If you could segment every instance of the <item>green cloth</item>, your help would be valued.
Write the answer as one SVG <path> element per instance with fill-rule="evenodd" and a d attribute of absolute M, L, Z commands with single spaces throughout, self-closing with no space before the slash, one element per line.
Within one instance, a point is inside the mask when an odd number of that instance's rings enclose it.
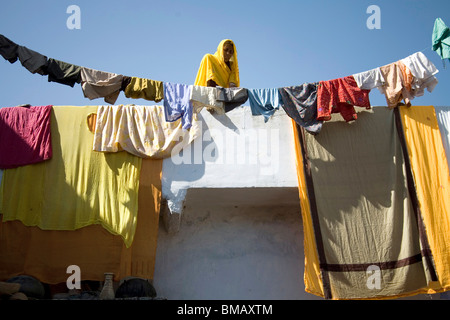
<path fill-rule="evenodd" d="M 435 20 L 432 37 L 432 49 L 437 52 L 441 59 L 450 59 L 450 29 L 446 25 L 440 17 Z"/>
<path fill-rule="evenodd" d="M 139 180 L 142 159 L 125 152 L 108 154 L 92 151 L 93 135 L 87 127 L 86 120 L 89 114 L 97 112 L 97 106 L 53 106 L 51 124 L 53 155 L 52 159 L 35 165 L 30 165 L 4 171 L 0 193 L 0 211 L 3 215 L 3 221 L 21 220 L 25 226 L 37 226 L 44 230 L 74 230 L 93 224 L 100 224 L 111 233 L 122 237 L 126 246 L 129 247 L 133 241 L 137 220 Z"/>

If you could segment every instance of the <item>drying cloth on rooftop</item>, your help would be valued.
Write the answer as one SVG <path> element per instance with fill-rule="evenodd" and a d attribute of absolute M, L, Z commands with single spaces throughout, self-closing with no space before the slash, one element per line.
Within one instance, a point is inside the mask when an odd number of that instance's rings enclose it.
<path fill-rule="evenodd" d="M 183 130 L 180 118 L 174 122 L 169 122 L 165 121 L 164 106 L 142 106 L 130 105 L 126 106 L 120 105 L 118 106 L 99 106 L 97 113 L 93 145 L 93 150 L 105 152 L 116 152 L 124 150 L 139 157 L 146 158 L 160 159 L 170 157 L 173 150 L 180 152 L 183 147 L 189 144 L 202 133 L 197 120 L 193 121 L 190 130 Z"/>
<path fill-rule="evenodd" d="M 416 106 L 409 108 L 403 106 L 400 109 L 401 121 L 403 125 L 406 143 L 416 186 L 418 200 L 435 265 L 439 286 L 450 291 L 450 174 L 434 108 L 433 106 Z"/>
<path fill-rule="evenodd" d="M 236 47 L 233 42 L 234 51 L 234 55 L 230 58 L 231 70 L 224 61 L 223 49 L 224 43 L 232 40 L 226 39 L 219 43 L 217 50 L 214 54 L 205 54 L 201 61 L 194 85 L 203 86 L 207 86 L 208 80 L 213 80 L 217 85 L 225 88 L 229 87 L 230 82 L 235 84 L 238 88 L 240 86 L 239 71 Z"/>
<path fill-rule="evenodd" d="M 68 266 L 75 264 L 80 267 L 82 280 L 104 281 L 104 271 L 114 272 L 114 280 L 118 281 L 128 276 L 132 276 L 153 279 L 156 252 L 161 193 L 161 180 L 162 160 L 143 160 L 139 180 L 139 202 L 137 227 L 132 245 L 127 249 L 121 236 L 113 235 L 100 225 L 92 225 L 72 231 L 63 231 L 43 230 L 38 227 L 28 227 L 19 221 L 0 222 L 0 281 L 5 281 L 13 276 L 24 274 L 32 276 L 43 282 L 52 284 L 65 283 L 70 275 L 66 271 Z"/>
<path fill-rule="evenodd" d="M 139 175 L 142 159 L 125 152 L 109 154 L 92 152 L 93 135 L 86 126 L 86 116 L 97 111 L 97 106 L 82 107 L 54 106 L 52 110 L 51 127 L 53 155 L 52 159 L 35 165 L 6 170 L 3 175 L 2 186 L 0 193 L 0 209 L 4 221 L 19 220 L 28 226 L 37 226 L 44 230 L 75 230 L 93 224 L 100 224 L 113 234 L 121 235 L 127 247 L 131 245 L 136 227 L 138 199 Z"/>
<path fill-rule="evenodd" d="M 4 169 L 9 168 L 13 168 L 40 162 L 50 159 L 52 155 L 51 132 L 50 127 L 52 106 L 5 107 L 0 109 L 0 168 Z"/>
<path fill-rule="evenodd" d="M 409 197 L 405 164 L 392 111 L 381 106 L 358 112 L 358 121 L 349 123 L 341 121 L 335 113 L 319 135 L 304 134 L 298 126 L 297 163 L 305 237 L 305 281 L 306 291 L 329 299 L 379 299 L 414 294 L 425 288 L 434 277 L 433 270 L 425 263 L 427 252 L 420 240 L 415 211 Z"/>
<path fill-rule="evenodd" d="M 443 144 L 447 159 L 448 166 L 450 169 L 450 106 L 435 106 L 436 115 L 440 131 Z"/>

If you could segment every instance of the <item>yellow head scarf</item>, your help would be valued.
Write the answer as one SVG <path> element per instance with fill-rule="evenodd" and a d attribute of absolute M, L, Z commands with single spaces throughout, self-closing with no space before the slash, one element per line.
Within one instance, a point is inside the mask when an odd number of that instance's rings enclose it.
<path fill-rule="evenodd" d="M 229 39 L 225 39 L 220 42 L 214 55 L 206 54 L 203 58 L 200 65 L 194 85 L 207 86 L 207 81 L 212 80 L 219 86 L 228 88 L 230 82 L 234 83 L 238 87 L 240 86 L 238 62 L 237 57 L 237 51 L 233 41 Z M 234 51 L 233 55 L 230 59 L 231 70 L 224 61 L 223 48 L 226 42 L 230 42 L 233 45 Z"/>

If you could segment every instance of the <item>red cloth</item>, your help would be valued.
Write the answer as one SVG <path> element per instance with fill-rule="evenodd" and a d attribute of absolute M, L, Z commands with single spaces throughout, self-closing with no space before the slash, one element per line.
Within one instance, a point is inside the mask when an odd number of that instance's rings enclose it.
<path fill-rule="evenodd" d="M 318 86 L 317 97 L 317 120 L 324 121 L 331 120 L 331 113 L 340 113 L 346 122 L 350 121 L 358 119 L 356 113 L 354 106 L 365 107 L 367 110 L 371 108 L 369 97 L 370 90 L 360 89 L 357 84 L 353 76 L 348 76 L 340 78 L 326 81 L 320 81 Z"/>
<path fill-rule="evenodd" d="M 7 169 L 40 162 L 52 158 L 51 138 L 50 123 L 52 106 L 50 106 L 10 107 L 0 108 L 0 169 Z"/>

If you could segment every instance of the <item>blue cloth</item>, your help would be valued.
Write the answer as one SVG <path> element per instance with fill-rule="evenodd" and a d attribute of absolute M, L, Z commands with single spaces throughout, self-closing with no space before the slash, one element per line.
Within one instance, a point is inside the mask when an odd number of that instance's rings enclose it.
<path fill-rule="evenodd" d="M 164 96 L 164 102 L 165 120 L 169 122 L 173 122 L 181 118 L 182 126 L 183 129 L 189 129 L 192 125 L 193 111 L 193 107 L 192 103 L 190 99 L 192 90 L 192 85 L 188 85 L 165 82 L 163 82 Z"/>
<path fill-rule="evenodd" d="M 264 115 L 264 120 L 266 123 L 273 114 L 283 103 L 281 98 L 279 94 L 278 88 L 273 88 L 269 89 L 248 89 L 248 98 L 252 113 L 253 116 L 260 115 Z"/>

